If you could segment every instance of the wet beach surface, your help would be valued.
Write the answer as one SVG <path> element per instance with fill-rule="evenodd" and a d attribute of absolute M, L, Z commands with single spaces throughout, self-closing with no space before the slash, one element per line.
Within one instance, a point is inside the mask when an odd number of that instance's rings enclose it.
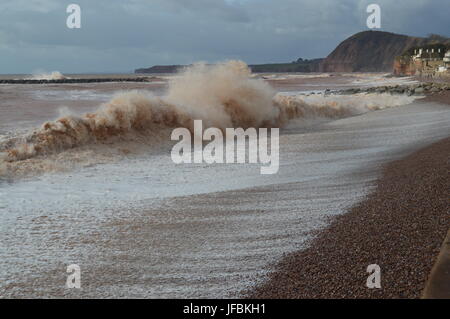
<path fill-rule="evenodd" d="M 64 154 L 98 156 L 99 149 L 107 147 L 132 150 L 115 162 L 104 161 L 73 170 L 49 173 L 23 180 L 0 184 L 2 228 L 0 234 L 0 295 L 4 297 L 160 297 L 237 297 L 250 286 L 265 279 L 268 272 L 284 254 L 306 248 L 317 231 L 326 227 L 330 217 L 342 214 L 372 190 L 384 164 L 448 136 L 450 128 L 450 109 L 438 103 L 417 101 L 410 104 L 309 125 L 303 121 L 295 121 L 283 130 L 280 139 L 280 172 L 272 177 L 259 175 L 260 165 L 175 165 L 170 158 L 170 143 L 146 154 L 134 153 L 130 143 L 97 145 L 94 149 L 72 149 L 55 157 L 63 163 Z M 71 112 L 81 113 L 106 100 L 119 88 L 126 89 L 141 87 L 107 83 L 89 87 L 55 87 L 30 91 L 20 88 L 12 92 L 2 87 L 1 94 L 10 95 L 0 106 L 1 113 L 12 106 L 10 116 L 24 122 L 24 128 L 31 128 L 48 119 L 55 119 L 59 106 L 68 105 Z M 82 290 L 69 290 L 65 288 L 67 266 L 74 263 L 80 265 L 82 273 Z M 7 132 L 15 122 L 2 119 L 2 126 Z M 149 88 L 157 93 L 165 84 L 154 84 L 162 87 Z M 308 89 L 300 85 L 295 88 L 300 91 Z"/>

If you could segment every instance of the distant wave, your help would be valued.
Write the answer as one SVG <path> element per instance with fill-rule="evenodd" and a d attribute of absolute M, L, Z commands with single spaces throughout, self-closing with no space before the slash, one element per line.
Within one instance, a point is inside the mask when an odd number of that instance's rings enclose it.
<path fill-rule="evenodd" d="M 28 79 L 37 80 L 61 80 L 66 79 L 68 78 L 58 71 L 54 71 L 50 73 L 41 73 L 35 74 L 31 77 Z"/>

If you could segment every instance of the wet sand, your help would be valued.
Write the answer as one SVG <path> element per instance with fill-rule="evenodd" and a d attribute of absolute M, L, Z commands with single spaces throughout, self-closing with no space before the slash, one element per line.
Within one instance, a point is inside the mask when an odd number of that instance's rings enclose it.
<path fill-rule="evenodd" d="M 447 90 L 439 93 L 430 95 L 424 98 L 423 101 L 428 102 L 435 102 L 437 103 L 450 105 L 450 91 Z"/>
<path fill-rule="evenodd" d="M 285 256 L 265 283 L 257 287 L 248 294 L 252 298 L 419 298 L 435 261 L 446 233 L 450 226 L 450 214 L 448 196 L 450 181 L 448 177 L 450 150 L 450 137 L 385 166 L 382 177 L 378 180 L 376 189 L 362 202 L 354 207 L 346 214 L 335 217 L 331 225 L 317 235 L 308 248 Z M 381 268 L 381 289 L 368 289 L 365 284 L 369 274 L 366 270 L 369 264 L 378 264 Z"/>

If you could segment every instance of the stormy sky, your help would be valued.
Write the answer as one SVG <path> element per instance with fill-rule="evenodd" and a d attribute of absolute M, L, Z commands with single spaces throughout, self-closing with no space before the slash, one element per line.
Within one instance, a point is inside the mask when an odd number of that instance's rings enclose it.
<path fill-rule="evenodd" d="M 64 73 L 130 72 L 139 67 L 145 67 L 157 64 L 186 64 L 198 61 L 214 62 L 229 59 L 241 59 L 248 63 L 285 62 L 295 60 L 299 57 L 307 58 L 324 57 L 340 42 L 356 32 L 367 30 L 366 21 L 368 14 L 365 9 L 370 2 L 381 5 L 381 30 L 416 36 L 424 36 L 433 33 L 450 36 L 450 0 L 195 0 L 0 0 L 0 73 L 5 74 L 29 73 L 58 70 Z M 81 7 L 81 29 L 69 29 L 66 25 L 66 8 L 73 2 Z"/>

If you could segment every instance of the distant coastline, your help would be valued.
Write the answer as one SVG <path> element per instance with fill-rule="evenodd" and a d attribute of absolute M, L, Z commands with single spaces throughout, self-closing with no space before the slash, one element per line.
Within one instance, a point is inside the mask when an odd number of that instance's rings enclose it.
<path fill-rule="evenodd" d="M 311 60 L 299 58 L 298 60 L 289 63 L 276 63 L 258 64 L 248 65 L 253 73 L 273 73 L 302 72 L 306 73 L 313 72 L 320 72 L 320 63 L 324 60 L 321 58 L 315 59 L 311 59 Z M 175 73 L 184 68 L 190 65 L 156 65 L 148 68 L 140 68 L 135 70 L 135 74 Z"/>
<path fill-rule="evenodd" d="M 426 38 L 403 35 L 388 32 L 376 31 L 364 31 L 355 34 L 341 42 L 326 58 L 317 58 L 309 60 L 300 58 L 295 61 L 284 63 L 253 64 L 249 66 L 254 73 L 280 73 L 297 72 L 301 73 L 320 72 L 394 72 L 396 59 L 412 48 L 430 45 L 435 45 L 441 43 L 446 44 L 450 43 L 450 38 L 437 35 L 431 35 Z M 139 68 L 135 70 L 135 74 L 162 73 L 175 73 L 186 65 L 157 65 L 146 68 Z"/>

